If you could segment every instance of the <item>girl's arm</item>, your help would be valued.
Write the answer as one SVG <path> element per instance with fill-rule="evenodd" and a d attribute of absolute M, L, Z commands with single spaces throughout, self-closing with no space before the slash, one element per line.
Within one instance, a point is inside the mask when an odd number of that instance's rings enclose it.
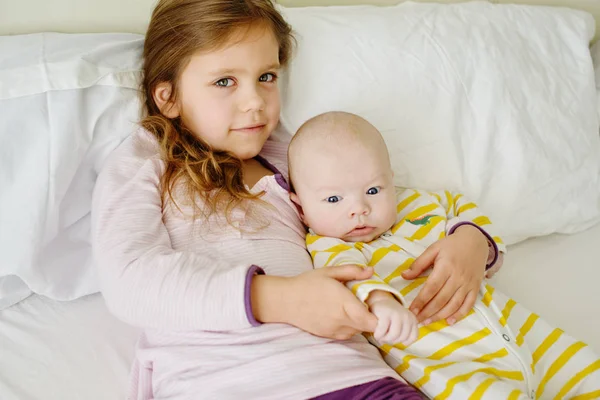
<path fill-rule="evenodd" d="M 133 325 L 145 328 L 165 328 L 177 330 L 227 330 L 249 327 L 256 323 L 252 315 L 245 289 L 254 274 L 261 270 L 249 265 L 228 265 L 217 258 L 184 251 L 177 251 L 172 248 L 169 235 L 163 223 L 159 186 L 162 164 L 154 155 L 155 151 L 152 142 L 146 138 L 134 135 L 113 153 L 99 176 L 94 193 L 92 208 L 92 241 L 94 255 L 103 295 L 110 310 L 121 319 Z"/>

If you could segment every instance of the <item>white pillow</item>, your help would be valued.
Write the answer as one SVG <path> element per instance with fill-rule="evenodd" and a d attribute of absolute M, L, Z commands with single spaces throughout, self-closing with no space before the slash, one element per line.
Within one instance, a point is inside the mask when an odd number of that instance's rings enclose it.
<path fill-rule="evenodd" d="M 140 104 L 138 99 L 139 63 L 143 36 L 127 34 L 90 34 L 86 35 L 37 34 L 0 37 L 0 309 L 7 307 L 27 296 L 31 291 L 59 300 L 68 300 L 98 291 L 92 264 L 89 233 L 91 196 L 96 176 L 106 157 L 132 130 L 139 117 Z"/>
<path fill-rule="evenodd" d="M 433 189 L 446 188 L 463 192 L 479 204 L 495 223 L 506 242 L 513 243 L 529 237 L 559 232 L 570 233 L 587 228 L 600 219 L 600 145 L 593 69 L 588 44 L 594 32 L 594 21 L 590 14 L 565 8 L 489 4 L 485 1 L 455 4 L 407 3 L 389 7 L 364 6 L 327 8 L 279 8 L 298 35 L 298 49 L 288 74 L 284 77 L 282 123 L 292 133 L 308 118 L 328 110 L 342 110 L 356 113 L 368 119 L 382 132 L 389 147 L 398 185 Z"/>

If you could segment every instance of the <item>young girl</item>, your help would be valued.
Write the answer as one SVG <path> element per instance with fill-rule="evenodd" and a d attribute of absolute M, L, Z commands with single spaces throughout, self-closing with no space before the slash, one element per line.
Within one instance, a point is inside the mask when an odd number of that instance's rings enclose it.
<path fill-rule="evenodd" d="M 353 265 L 314 270 L 305 246 L 305 230 L 289 197 L 286 158 L 287 142 L 268 140 L 277 128 L 279 115 L 278 72 L 289 60 L 292 44 L 291 31 L 268 0 L 161 0 L 152 14 L 145 41 L 143 91 L 147 115 L 140 128 L 111 155 L 98 179 L 93 202 L 93 245 L 102 291 L 110 311 L 123 320 L 144 329 L 135 353 L 130 398 L 135 399 L 309 399 L 406 399 L 418 396 L 382 359 L 376 348 L 356 333 L 373 331 L 378 321 L 341 282 L 368 278 L 373 272 Z"/>
<path fill-rule="evenodd" d="M 377 321 L 339 281 L 366 278 L 372 273 L 352 265 L 333 271 L 314 271 L 304 244 L 305 231 L 287 191 L 286 142 L 267 141 L 277 126 L 280 108 L 276 76 L 289 60 L 292 44 L 291 30 L 268 0 L 161 0 L 153 13 L 145 41 L 143 90 L 147 115 L 140 128 L 110 157 L 98 180 L 93 203 L 93 244 L 103 293 L 111 311 L 126 322 L 144 328 L 135 353 L 130 399 L 304 399 L 417 399 L 421 397 L 384 362 L 378 351 L 356 332 L 372 331 Z"/>

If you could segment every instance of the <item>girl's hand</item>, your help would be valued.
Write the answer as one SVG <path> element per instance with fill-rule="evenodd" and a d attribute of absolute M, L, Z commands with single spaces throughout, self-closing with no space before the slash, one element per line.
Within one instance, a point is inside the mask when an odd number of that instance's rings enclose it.
<path fill-rule="evenodd" d="M 366 306 L 345 286 L 344 282 L 355 280 L 365 280 L 372 276 L 373 268 L 365 268 L 355 265 L 345 265 L 312 270 L 291 278 L 277 277 L 262 275 L 254 276 L 252 284 L 252 307 L 255 318 L 262 322 L 271 322 L 288 323 L 314 335 L 339 340 L 346 340 L 359 333 L 366 332 L 373 332 L 377 325 L 377 318 L 369 312 Z"/>
<path fill-rule="evenodd" d="M 468 225 L 462 225 L 454 233 L 438 241 L 429 247 L 425 251 L 402 276 L 406 279 L 414 279 L 428 268 L 434 267 L 422 289 L 409 308 L 424 325 L 444 319 L 451 325 L 466 316 L 473 306 L 485 274 L 486 263 L 488 256 L 488 247 L 487 238 L 475 227 Z"/>
<path fill-rule="evenodd" d="M 392 294 L 382 291 L 374 291 L 366 301 L 374 315 L 378 318 L 377 326 L 374 332 L 374 338 L 380 343 L 385 343 L 392 344 L 401 343 L 406 346 L 414 342 L 418 335 L 418 322 L 414 314 L 404 307 Z"/>

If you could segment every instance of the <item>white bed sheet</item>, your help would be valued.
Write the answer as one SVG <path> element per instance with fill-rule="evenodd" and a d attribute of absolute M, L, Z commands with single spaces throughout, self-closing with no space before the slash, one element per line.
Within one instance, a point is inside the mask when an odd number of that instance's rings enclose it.
<path fill-rule="evenodd" d="M 109 400 L 125 398 L 129 368 L 138 331 L 118 321 L 109 314 L 100 295 L 93 295 L 70 302 L 57 302 L 35 295 L 0 313 L 0 400 Z M 493 281 L 494 285 L 591 346 L 600 352 L 600 291 L 597 286 L 600 279 L 600 259 L 597 254 L 600 243 L 600 224 L 587 231 L 571 236 L 557 235 L 534 239 L 511 247 L 504 268 Z"/>
<path fill-rule="evenodd" d="M 0 400 L 110 400 L 125 399 L 129 369 L 138 332 L 117 320 L 108 312 L 100 295 L 96 294 L 68 302 L 57 302 L 41 296 L 33 295 L 14 306 L 0 312 Z"/>

